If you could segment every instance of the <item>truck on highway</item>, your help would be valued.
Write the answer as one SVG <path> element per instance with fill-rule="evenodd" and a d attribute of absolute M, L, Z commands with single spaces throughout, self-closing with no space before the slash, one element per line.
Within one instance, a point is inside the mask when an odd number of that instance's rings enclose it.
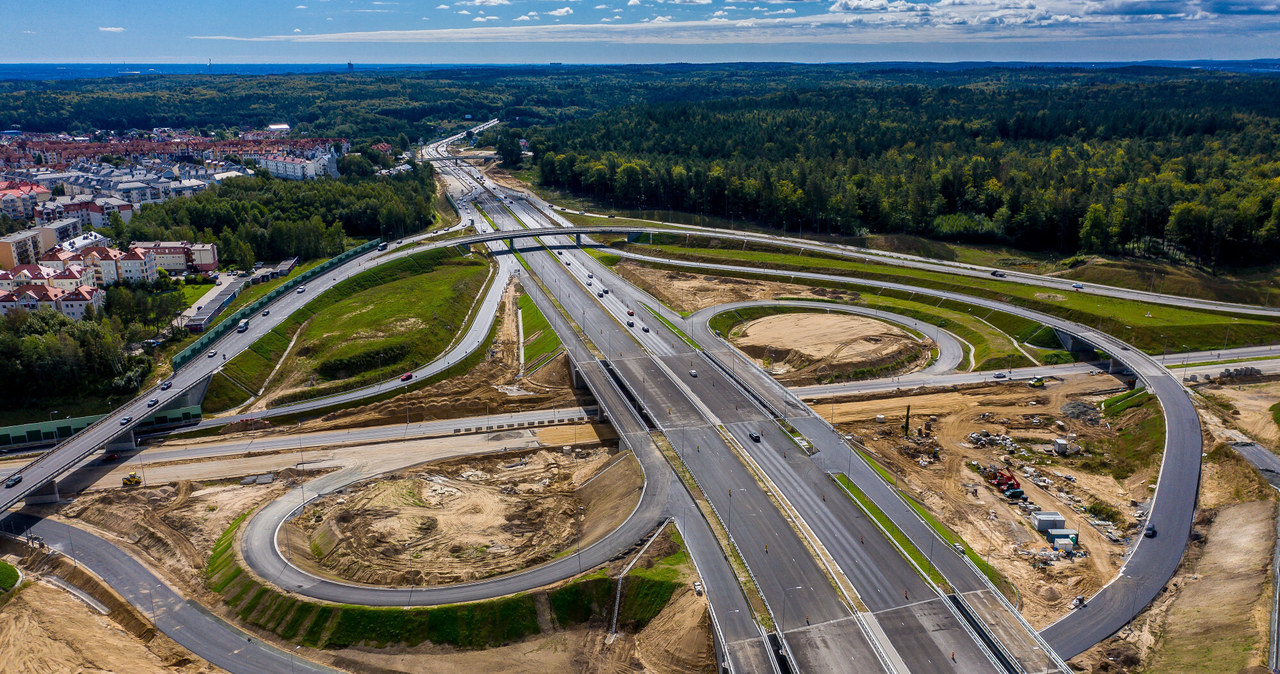
<path fill-rule="evenodd" d="M 249 319 L 241 319 L 237 326 L 237 332 L 242 333 L 246 332 L 249 326 Z"/>

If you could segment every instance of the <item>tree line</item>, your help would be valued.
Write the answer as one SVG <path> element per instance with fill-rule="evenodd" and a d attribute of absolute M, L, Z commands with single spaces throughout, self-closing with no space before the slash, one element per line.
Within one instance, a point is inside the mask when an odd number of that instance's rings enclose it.
<path fill-rule="evenodd" d="M 276 260 L 299 257 L 305 260 L 336 255 L 344 250 L 348 238 L 400 237 L 427 228 L 434 220 L 435 182 L 429 167 L 416 165 L 413 171 L 387 177 L 326 179 L 295 181 L 275 179 L 261 170 L 257 176 L 230 179 L 192 197 L 143 206 L 127 223 L 112 217 L 108 235 L 119 243 L 147 240 L 181 240 L 218 244 L 220 260 L 246 270 L 259 260 Z"/>
<path fill-rule="evenodd" d="M 1103 78 L 1093 82 L 1038 73 L 1036 87 L 1019 80 L 789 90 L 761 97 L 737 97 L 709 101 L 640 104 L 553 126 L 526 130 L 542 184 L 586 195 L 619 208 L 670 209 L 750 221 L 792 233 L 907 233 L 954 241 L 1005 243 L 1028 249 L 1165 256 L 1212 267 L 1271 261 L 1280 250 L 1280 159 L 1280 91 L 1275 78 L 1177 72 L 1132 80 Z"/>

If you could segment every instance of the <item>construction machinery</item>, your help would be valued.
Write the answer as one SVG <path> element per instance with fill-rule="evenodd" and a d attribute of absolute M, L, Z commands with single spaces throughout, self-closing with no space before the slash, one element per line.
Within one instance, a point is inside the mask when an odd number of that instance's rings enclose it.
<path fill-rule="evenodd" d="M 135 471 L 122 478 L 122 486 L 129 487 L 142 485 L 142 481 Z"/>
<path fill-rule="evenodd" d="M 1007 468 L 991 469 L 986 475 L 990 484 L 1006 498 L 1013 500 L 1018 500 L 1025 497 L 1025 493 L 1021 487 L 1020 482 L 1012 472 Z"/>
<path fill-rule="evenodd" d="M 1028 384 L 1031 388 L 1045 388 L 1045 382 L 1042 377 L 1033 377 Z"/>

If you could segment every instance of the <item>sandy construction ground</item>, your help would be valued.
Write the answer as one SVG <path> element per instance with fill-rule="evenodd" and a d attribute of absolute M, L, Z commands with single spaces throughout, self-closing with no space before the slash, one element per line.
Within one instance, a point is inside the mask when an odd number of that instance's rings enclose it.
<path fill-rule="evenodd" d="M 1199 388 L 1203 391 L 1228 400 L 1240 414 L 1234 417 L 1233 422 L 1240 430 L 1261 443 L 1274 447 L 1280 439 L 1280 426 L 1277 426 L 1269 407 L 1280 403 L 1280 380 L 1258 383 L 1222 386 L 1213 385 Z"/>
<path fill-rule="evenodd" d="M 753 300 L 773 299 L 781 297 L 823 299 L 837 299 L 848 302 L 858 299 L 858 293 L 794 284 L 734 278 L 730 277 L 697 275 L 678 271 L 659 270 L 625 260 L 612 269 L 619 274 L 672 308 L 686 313 L 725 303 Z"/>
<path fill-rule="evenodd" d="M 470 581 L 523 569 L 549 560 L 578 543 L 585 528 L 590 514 L 594 540 L 621 523 L 637 503 L 643 481 L 638 465 L 629 455 L 616 457 L 606 450 L 583 450 L 567 455 L 559 451 L 536 450 L 479 458 L 457 459 L 423 466 L 378 478 L 317 500 L 292 522 L 284 540 L 295 563 L 316 573 L 359 583 L 433 585 Z M 586 493 L 604 487 L 608 493 Z"/>
<path fill-rule="evenodd" d="M 871 318 L 839 313 L 787 313 L 762 317 L 737 326 L 731 332 L 729 340 L 782 381 L 790 385 L 806 384 L 852 372 L 886 367 L 902 363 L 907 364 L 893 369 L 896 373 L 927 362 L 931 342 L 921 342 L 900 328 Z"/>
<path fill-rule="evenodd" d="M 174 674 L 178 672 L 214 672 L 209 666 L 162 658 L 147 648 L 146 644 L 66 591 L 37 581 L 22 590 L 0 610 L 0 674 L 24 674 L 76 672 L 127 672 L 131 674 Z"/>
<path fill-rule="evenodd" d="M 1035 627 L 1043 627 L 1065 613 L 1075 595 L 1090 595 L 1108 581 L 1119 568 L 1123 549 L 1079 511 L 1080 505 L 1101 499 L 1129 515 L 1131 498 L 1144 498 L 1145 476 L 1139 474 L 1121 484 L 1110 476 L 1081 471 L 1043 453 L 1051 439 L 1075 432 L 1077 440 L 1105 441 L 1112 433 L 1103 425 L 1092 425 L 1059 413 L 1064 404 L 1074 401 L 1095 402 L 1118 391 L 1120 384 L 1114 377 L 1080 375 L 1061 381 L 1051 380 L 1045 389 L 1031 389 L 1021 383 L 988 384 L 917 395 L 891 394 L 860 401 L 816 404 L 813 409 L 831 420 L 833 414 L 839 429 L 861 440 L 909 496 L 923 503 L 1021 590 L 1022 612 Z M 1019 470 L 1018 475 L 1030 501 L 1046 510 L 1060 511 L 1067 520 L 1067 527 L 1079 531 L 1079 543 L 1088 555 L 1036 564 L 1037 553 L 1049 550 L 1048 541 L 1031 527 L 1029 514 L 1008 502 L 971 469 L 968 462 L 1002 465 L 1007 455 L 1016 469 L 1023 464 L 1033 466 L 1048 486 L 1037 486 Z M 1026 452 L 1010 456 L 1003 447 L 974 446 L 968 434 L 982 431 L 1016 438 Z M 911 407 L 913 435 L 932 415 L 937 417 L 930 434 L 905 441 L 901 429 L 908 403 Z M 884 423 L 876 422 L 876 415 L 885 415 Z"/>

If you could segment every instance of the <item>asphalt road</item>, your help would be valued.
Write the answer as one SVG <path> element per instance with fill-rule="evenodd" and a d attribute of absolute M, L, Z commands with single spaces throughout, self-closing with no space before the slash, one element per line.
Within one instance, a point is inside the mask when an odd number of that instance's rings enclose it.
<path fill-rule="evenodd" d="M 336 671 L 271 646 L 234 627 L 191 600 L 185 600 L 143 565 L 110 542 L 91 533 L 59 522 L 13 513 L 0 519 L 0 531 L 18 537 L 29 535 L 41 537 L 47 545 L 72 558 L 99 577 L 144 615 L 150 618 L 159 630 L 193 653 L 225 671 L 242 673 L 279 672 L 316 672 L 331 673 Z"/>
<path fill-rule="evenodd" d="M 1069 659 L 1116 632 L 1156 596 L 1179 565 L 1190 532 L 1198 490 L 1202 447 L 1199 418 L 1180 382 L 1154 358 L 1135 350 L 1117 338 L 1054 316 L 974 296 L 895 283 L 827 274 L 783 271 L 681 261 L 622 253 L 623 257 L 648 260 L 695 269 L 753 273 L 822 281 L 853 282 L 959 301 L 1015 314 L 1067 332 L 1116 357 L 1133 370 L 1159 400 L 1166 418 L 1166 440 L 1161 467 L 1148 521 L 1162 533 L 1157 537 L 1140 539 L 1117 577 L 1089 601 L 1090 611 L 1071 613 L 1040 632 L 1045 639 L 1063 659 Z"/>
<path fill-rule="evenodd" d="M 1074 289 L 1072 279 L 935 259 L 905 254 L 831 243 L 824 241 L 704 227 L 651 220 L 640 220 L 668 230 L 677 229 L 677 233 L 698 232 L 718 238 L 764 243 L 803 250 L 832 254 L 864 261 L 920 270 L 992 280 L 992 272 L 999 271 L 1006 276 L 998 280 L 1027 284 L 1070 293 L 1077 292 L 1210 311 L 1225 311 L 1251 315 L 1280 316 L 1280 308 L 1207 300 L 1092 283 L 1084 284 L 1082 289 Z M 595 217 L 607 219 L 608 215 L 587 213 Z"/>

